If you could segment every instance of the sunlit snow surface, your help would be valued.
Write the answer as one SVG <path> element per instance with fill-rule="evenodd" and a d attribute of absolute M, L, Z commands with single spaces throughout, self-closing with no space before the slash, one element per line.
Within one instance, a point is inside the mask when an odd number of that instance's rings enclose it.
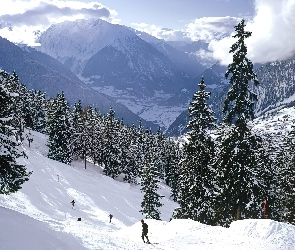
<path fill-rule="evenodd" d="M 162 183 L 160 191 L 165 197 L 162 201 L 164 205 L 161 210 L 162 221 L 146 220 L 149 226 L 149 238 L 153 245 L 144 244 L 141 239 L 141 225 L 140 221 L 143 217 L 139 211 L 143 195 L 140 191 L 140 187 L 121 182 L 122 177 L 114 180 L 102 174 L 102 168 L 87 163 L 87 167 L 85 171 L 83 162 L 75 162 L 70 166 L 46 158 L 47 150 L 46 145 L 46 137 L 38 133 L 33 133 L 35 137 L 30 149 L 26 142 L 23 147 L 29 159 L 21 160 L 33 173 L 29 182 L 25 183 L 20 192 L 8 196 L 0 195 L 0 249 L 10 250 L 73 249 L 124 249 L 128 250 L 139 249 L 205 249 L 247 250 L 262 249 L 275 250 L 279 249 L 286 250 L 295 249 L 295 226 L 266 219 L 256 220 L 245 220 L 231 223 L 230 228 L 215 227 L 209 226 L 190 220 L 173 220 L 169 222 L 173 209 L 178 205 L 169 199 L 169 188 Z M 280 112 L 280 117 L 268 119 L 269 123 L 260 122 L 259 129 L 268 128 L 277 131 L 269 120 L 273 119 L 278 126 L 283 126 L 289 130 L 295 113 L 293 108 Z M 74 198 L 76 202 L 74 210 L 70 203 Z M 108 216 L 111 212 L 114 216 L 110 224 Z M 291 116 L 286 124 L 286 115 Z M 278 124 L 278 119 L 283 122 Z M 81 217 L 81 221 L 76 220 Z"/>

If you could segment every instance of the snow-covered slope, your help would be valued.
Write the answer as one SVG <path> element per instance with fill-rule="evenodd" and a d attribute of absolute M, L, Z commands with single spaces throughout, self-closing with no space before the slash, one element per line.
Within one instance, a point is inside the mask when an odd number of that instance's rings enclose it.
<path fill-rule="evenodd" d="M 110 242 L 110 232 L 130 226 L 139 221 L 143 217 L 139 211 L 143 195 L 140 190 L 140 185 L 136 186 L 121 182 L 120 179 L 114 180 L 102 174 L 102 169 L 89 163 L 85 171 L 83 162 L 75 162 L 70 166 L 52 160 L 45 157 L 47 153 L 46 142 L 46 136 L 39 133 L 34 133 L 34 140 L 30 148 L 24 144 L 24 149 L 29 159 L 23 159 L 22 161 L 33 173 L 28 181 L 18 193 L 7 196 L 0 195 L 0 206 L 25 214 L 34 219 L 42 222 L 54 231 L 66 232 L 75 237 L 78 242 L 90 249 L 108 249 L 103 247 L 99 247 Z M 169 189 L 163 183 L 160 192 L 167 197 L 163 199 L 162 219 L 169 220 L 176 205 L 177 204 L 169 199 Z M 109 212 L 115 216 L 110 224 L 109 222 Z M 74 210 L 70 202 L 74 199 L 76 202 Z M 79 217 L 83 220 L 80 222 L 76 221 Z"/>
<path fill-rule="evenodd" d="M 144 217 L 139 212 L 143 195 L 140 191 L 140 186 L 134 186 L 121 182 L 120 178 L 114 180 L 102 174 L 102 169 L 89 163 L 86 170 L 82 162 L 76 162 L 71 166 L 60 163 L 46 158 L 47 149 L 45 145 L 47 136 L 34 132 L 34 140 L 30 149 L 25 142 L 23 148 L 29 158 L 21 160 L 33 173 L 29 181 L 25 183 L 20 191 L 8 196 L 0 195 L 0 231 L 1 249 L 10 250 L 33 250 L 54 249 L 69 250 L 92 249 L 115 250 L 120 249 L 131 250 L 155 248 L 160 249 L 198 249 L 202 250 L 209 249 L 237 249 L 241 250 L 246 249 L 260 250 L 265 248 L 271 250 L 283 249 L 288 250 L 294 249 L 295 241 L 295 226 L 270 220 L 245 220 L 232 223 L 230 228 L 215 227 L 207 226 L 191 220 L 173 220 L 169 222 L 173 209 L 178 205 L 169 199 L 169 187 L 161 185 L 160 193 L 165 196 L 162 201 L 164 205 L 161 210 L 162 221 L 146 220 L 149 226 L 149 236 L 152 246 L 143 244 L 141 238 L 141 225 L 139 221 Z M 115 215 L 110 224 L 108 217 L 109 213 Z M 74 199 L 76 208 L 72 209 L 70 202 Z"/>

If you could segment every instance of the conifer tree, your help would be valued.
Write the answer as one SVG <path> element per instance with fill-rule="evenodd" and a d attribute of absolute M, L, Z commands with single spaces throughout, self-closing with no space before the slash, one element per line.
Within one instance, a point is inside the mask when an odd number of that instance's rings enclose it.
<path fill-rule="evenodd" d="M 95 136 L 96 117 L 94 111 L 92 107 L 88 107 L 83 110 L 81 103 L 79 100 L 78 104 L 75 104 L 72 116 L 73 122 L 72 120 L 73 126 L 73 133 L 74 137 L 72 141 L 72 149 L 75 156 L 84 160 L 84 165 L 86 170 L 87 162 L 87 158 L 91 159 L 94 163 L 95 155 L 94 157 L 95 152 L 96 144 L 94 140 Z"/>
<path fill-rule="evenodd" d="M 46 120 L 47 106 L 48 102 L 46 98 L 46 94 L 43 92 L 39 91 L 35 91 L 34 96 L 33 102 L 30 105 L 32 106 L 33 112 L 33 120 L 32 129 L 39 132 L 44 133 L 46 133 Z"/>
<path fill-rule="evenodd" d="M 178 189 L 179 173 L 179 163 L 181 155 L 180 154 L 180 150 L 179 143 L 177 144 L 169 138 L 165 145 L 166 149 L 165 162 L 165 181 L 167 185 L 171 188 L 171 195 L 172 199 L 176 202 L 178 198 L 179 188 Z"/>
<path fill-rule="evenodd" d="M 139 175 L 139 171 L 138 166 L 136 161 L 138 145 L 137 144 L 137 132 L 134 123 L 133 123 L 131 127 L 128 127 L 124 129 L 124 133 L 122 134 L 123 140 L 123 145 L 122 143 L 123 148 L 122 150 L 123 155 L 122 159 L 124 163 L 123 164 L 122 172 L 124 175 L 124 181 L 131 183 L 137 184 L 137 180 L 136 179 Z"/>
<path fill-rule="evenodd" d="M 141 176 L 144 163 L 145 156 L 147 152 L 147 147 L 145 131 L 144 131 L 142 126 L 142 122 L 140 119 L 139 124 L 137 131 L 136 142 L 137 147 L 136 152 L 136 163 L 139 174 L 139 176 Z"/>
<path fill-rule="evenodd" d="M 104 139 L 103 131 L 105 130 L 105 126 L 102 115 L 100 113 L 98 109 L 91 109 L 92 113 L 91 117 L 92 121 L 92 133 L 93 131 L 91 142 L 91 149 L 90 158 L 94 164 L 102 164 L 103 162 L 103 144 Z"/>
<path fill-rule="evenodd" d="M 66 100 L 63 91 L 60 95 L 59 93 L 56 98 L 51 101 L 47 114 L 48 119 L 47 124 L 47 128 L 48 138 L 47 145 L 49 149 L 48 156 L 50 158 L 67 164 L 71 163 L 73 154 L 71 148 L 72 140 L 73 138 L 70 106 Z"/>
<path fill-rule="evenodd" d="M 22 107 L 23 105 L 22 112 L 24 114 L 22 114 L 24 121 L 24 126 L 27 128 L 33 128 L 34 110 L 34 98 L 35 100 L 34 92 L 30 90 L 26 90 L 23 96 Z M 42 108 L 43 107 L 38 107 L 38 109 Z"/>
<path fill-rule="evenodd" d="M 256 94 L 251 91 L 249 85 L 251 80 L 255 87 L 258 83 L 256 75 L 253 71 L 253 64 L 247 57 L 247 48 L 245 44 L 245 39 L 251 36 L 251 32 L 244 31 L 245 23 L 243 19 L 235 28 L 237 33 L 233 36 L 237 41 L 231 46 L 230 53 L 233 53 L 233 62 L 229 65 L 225 76 L 230 78 L 231 87 L 228 92 L 225 100 L 223 112 L 225 124 L 219 137 L 219 143 L 216 152 L 215 167 L 217 171 L 219 189 L 219 193 L 216 199 L 216 216 L 218 223 L 227 226 L 235 219 L 248 218 L 261 218 L 261 205 L 263 198 L 268 197 L 270 185 L 269 182 L 271 178 L 270 161 L 263 146 L 262 139 L 257 135 L 253 133 L 246 123 L 254 118 L 254 105 L 257 98 Z"/>
<path fill-rule="evenodd" d="M 86 168 L 86 157 L 87 157 L 94 163 L 98 161 L 97 159 L 101 154 L 101 141 L 99 140 L 101 137 L 101 118 L 100 114 L 96 110 L 91 107 L 88 107 L 84 112 L 84 124 L 82 144 L 83 146 L 83 152 L 85 163 L 85 170 Z"/>
<path fill-rule="evenodd" d="M 122 153 L 120 148 L 119 147 L 119 139 L 120 123 L 115 117 L 115 112 L 111 107 L 110 110 L 108 114 L 105 119 L 104 151 L 103 154 L 104 164 L 104 168 L 103 172 L 108 176 L 112 177 L 113 179 L 118 176 L 121 172 L 121 164 L 120 160 L 121 154 Z"/>
<path fill-rule="evenodd" d="M 179 187 L 179 199 L 180 207 L 176 213 L 179 218 L 188 218 L 199 221 L 203 223 L 208 223 L 209 217 L 210 198 L 214 183 L 214 175 L 210 165 L 214 155 L 214 144 L 209 133 L 209 130 L 215 127 L 215 119 L 212 111 L 207 105 L 206 100 L 210 98 L 210 93 L 205 91 L 206 86 L 203 77 L 198 85 L 200 90 L 195 93 L 189 107 L 190 120 L 188 123 L 187 127 L 190 131 L 188 133 L 188 143 L 183 146 L 183 155 L 184 159 L 180 162 Z"/>
<path fill-rule="evenodd" d="M 22 84 L 20 83 L 19 78 L 15 71 L 14 71 L 12 75 L 9 75 L 10 80 L 8 81 L 7 86 L 8 90 L 13 93 L 14 93 L 13 100 L 13 106 L 12 104 L 13 113 L 12 111 L 13 116 L 11 122 L 13 126 L 16 130 L 15 131 L 17 140 L 18 140 L 22 141 L 24 138 L 23 134 L 25 125 L 24 116 L 25 111 L 24 108 L 25 107 L 24 102 L 25 96 L 27 91 L 26 87 Z"/>
<path fill-rule="evenodd" d="M 155 163 L 159 170 L 160 175 L 160 179 L 164 180 L 165 179 L 165 175 L 166 157 L 165 157 L 167 152 L 165 151 L 167 150 L 165 144 L 166 144 L 166 140 L 160 128 L 161 127 L 159 127 L 155 135 L 151 138 L 156 141 L 154 143 L 156 155 L 152 155 L 155 159 Z"/>
<path fill-rule="evenodd" d="M 230 81 L 231 86 L 227 94 L 224 104 L 223 112 L 224 114 L 224 121 L 230 125 L 233 121 L 237 127 L 238 126 L 244 127 L 248 120 L 253 120 L 254 116 L 254 106 L 257 99 L 257 95 L 251 91 L 249 84 L 251 80 L 256 87 L 259 83 L 257 77 L 253 70 L 253 63 L 246 57 L 247 53 L 247 48 L 245 43 L 245 39 L 251 36 L 251 32 L 244 30 L 245 26 L 245 21 L 243 20 L 235 27 L 236 33 L 232 38 L 237 38 L 237 42 L 232 45 L 229 53 L 233 53 L 233 62 L 228 65 L 228 69 L 225 75 L 226 78 L 230 77 Z"/>
<path fill-rule="evenodd" d="M 25 153 L 20 150 L 19 147 L 20 145 L 15 139 L 17 129 L 13 127 L 12 116 L 13 118 L 13 97 L 15 93 L 9 91 L 9 86 L 13 80 L 8 73 L 0 70 L 0 194 L 8 194 L 16 192 L 20 189 L 22 184 L 29 179 L 31 172 L 27 172 L 25 166 L 17 163 L 16 159 L 20 157 L 25 157 Z"/>
<path fill-rule="evenodd" d="M 162 196 L 158 194 L 158 190 L 159 186 L 158 187 L 160 173 L 158 172 L 158 168 L 155 166 L 153 156 L 152 158 L 151 153 L 148 153 L 145 159 L 144 166 L 142 170 L 141 181 L 141 186 L 142 186 L 141 190 L 144 194 L 142 203 L 141 204 L 142 209 L 139 211 L 143 214 L 144 214 L 147 219 L 153 219 L 160 220 L 160 213 L 159 209 L 163 204 L 159 201 L 161 200 Z"/>
<path fill-rule="evenodd" d="M 84 115 L 84 109 L 83 111 L 81 100 L 79 100 L 77 104 L 76 102 L 72 111 L 72 118 L 73 134 L 73 138 L 71 146 L 71 149 L 73 153 L 73 156 L 79 158 L 84 159 L 85 137 L 84 131 L 85 127 L 85 121 L 86 117 Z"/>
<path fill-rule="evenodd" d="M 250 130 L 241 131 L 239 127 L 233 125 L 222 129 L 222 133 L 219 143 L 216 148 L 216 158 L 215 167 L 217 170 L 217 175 L 219 191 L 216 200 L 215 209 L 216 211 L 215 218 L 218 224 L 228 226 L 232 221 L 245 218 L 262 218 L 262 203 L 264 198 L 270 199 L 270 187 L 272 178 L 271 167 L 272 163 L 264 147 L 263 140 L 257 135 Z"/>

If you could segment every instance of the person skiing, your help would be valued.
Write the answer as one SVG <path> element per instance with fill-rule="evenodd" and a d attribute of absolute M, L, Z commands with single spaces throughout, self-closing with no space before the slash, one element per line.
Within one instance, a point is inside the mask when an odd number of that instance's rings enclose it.
<path fill-rule="evenodd" d="M 110 224 L 113 217 L 113 215 L 111 214 L 109 214 L 110 222 Z"/>
<path fill-rule="evenodd" d="M 73 200 L 71 202 L 72 206 L 72 210 L 74 207 L 75 201 Z"/>
<path fill-rule="evenodd" d="M 143 218 L 141 221 L 142 225 L 142 239 L 145 244 L 144 236 L 145 237 L 146 237 L 147 242 L 145 243 L 150 244 L 150 242 L 147 235 L 148 233 L 148 225 L 144 222 Z"/>

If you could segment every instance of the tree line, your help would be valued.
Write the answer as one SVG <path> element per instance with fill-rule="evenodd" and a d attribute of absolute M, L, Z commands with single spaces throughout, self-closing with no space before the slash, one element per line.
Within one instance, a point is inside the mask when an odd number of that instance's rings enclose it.
<path fill-rule="evenodd" d="M 26 172 L 26 167 L 21 165 L 17 168 L 17 158 L 25 156 L 23 152 L 16 153 L 23 140 L 27 140 L 29 144 L 33 142 L 31 130 L 43 133 L 48 136 L 47 142 L 48 152 L 47 157 L 66 164 L 71 164 L 72 160 L 83 159 L 87 169 L 87 162 L 102 166 L 104 174 L 113 178 L 123 175 L 124 181 L 133 184 L 146 183 L 149 187 L 142 186 L 142 190 L 145 194 L 142 204 L 154 204 L 155 198 L 162 198 L 157 196 L 158 182 L 163 181 L 171 187 L 171 198 L 176 201 L 177 195 L 177 178 L 178 164 L 180 157 L 180 147 L 178 142 L 165 138 L 159 127 L 155 134 L 148 128 L 143 128 L 141 120 L 138 127 L 125 125 L 123 119 L 115 118 L 115 112 L 111 107 L 108 114 L 102 115 L 99 110 L 90 106 L 84 107 L 80 100 L 71 107 L 62 91 L 54 98 L 47 98 L 45 93 L 40 91 L 28 90 L 25 85 L 20 82 L 16 73 L 10 74 L 0 70 L 1 104 L 0 117 L 1 127 L 9 140 L 11 145 L 8 151 L 1 150 L 0 160 L 8 155 L 16 162 L 6 161 L 5 166 L 1 164 L 1 169 L 7 168 L 14 173 L 0 173 L 0 179 L 3 183 L 0 193 L 7 194 L 18 191 L 23 183 L 29 180 L 30 172 Z M 161 219 L 156 205 L 148 205 L 148 208 L 143 208 L 143 213 L 154 214 L 155 218 Z M 1 145 L 5 143 L 3 138 Z"/>

